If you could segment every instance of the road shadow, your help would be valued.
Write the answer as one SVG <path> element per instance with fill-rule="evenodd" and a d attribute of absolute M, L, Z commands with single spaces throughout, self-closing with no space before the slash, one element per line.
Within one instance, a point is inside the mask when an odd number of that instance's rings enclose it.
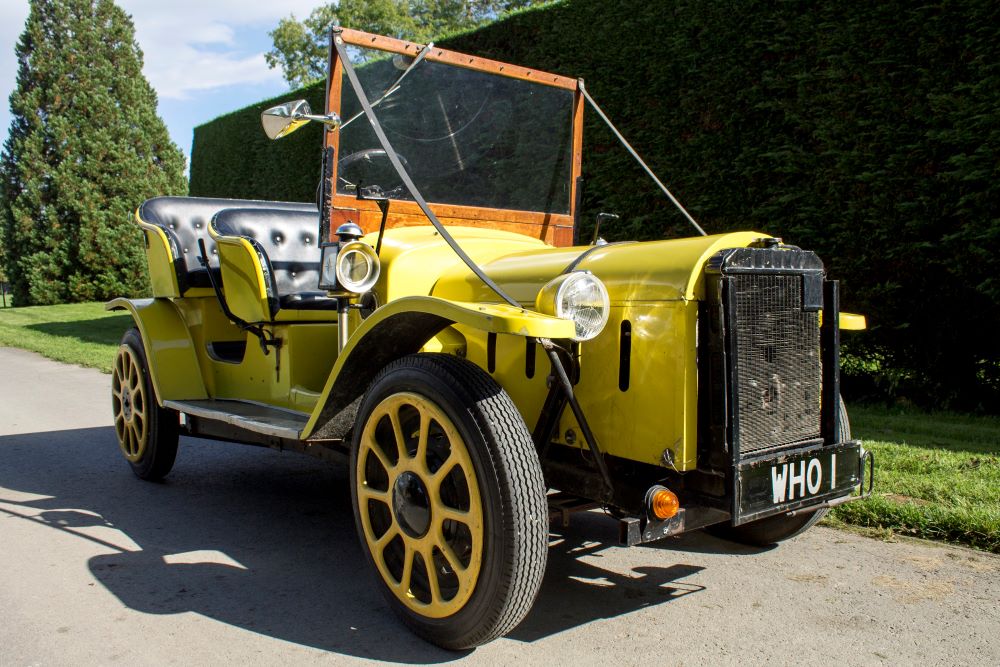
<path fill-rule="evenodd" d="M 532 642 L 601 619 L 612 618 L 671 601 L 702 590 L 704 586 L 680 580 L 696 574 L 705 568 L 697 565 L 675 564 L 666 567 L 647 565 L 632 568 L 627 574 L 600 566 L 604 551 L 622 548 L 617 545 L 617 523 L 595 511 L 572 516 L 569 526 L 552 525 L 547 566 L 543 584 L 532 610 L 526 618 L 508 637 L 519 641 Z"/>
<path fill-rule="evenodd" d="M 379 593 L 358 544 L 353 524 L 347 470 L 303 456 L 231 444 L 182 438 L 177 465 L 165 483 L 154 484 L 135 479 L 119 454 L 113 428 L 105 427 L 0 437 L 0 514 L 38 523 L 96 544 L 101 552 L 87 561 L 92 575 L 127 607 L 149 614 L 197 613 L 252 632 L 327 651 L 388 662 L 427 664 L 449 662 L 465 655 L 439 649 L 413 636 L 395 618 Z M 702 570 L 697 565 L 639 566 L 626 575 L 600 566 L 600 551 L 615 548 L 616 525 L 605 517 L 590 513 L 553 532 L 546 578 L 531 614 L 509 637 L 529 643 L 596 620 L 618 616 L 697 592 L 703 587 L 682 580 Z M 696 545 L 709 538 L 691 536 L 682 546 Z"/>

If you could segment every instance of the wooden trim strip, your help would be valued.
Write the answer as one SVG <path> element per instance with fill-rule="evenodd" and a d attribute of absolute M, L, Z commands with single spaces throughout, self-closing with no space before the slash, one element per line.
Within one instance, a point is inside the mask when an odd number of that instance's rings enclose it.
<path fill-rule="evenodd" d="M 573 124 L 573 137 L 571 175 L 570 216 L 574 222 L 578 219 L 579 211 L 577 211 L 578 195 L 577 190 L 580 184 L 579 178 L 582 173 L 584 118 L 585 99 L 578 89 L 574 95 Z"/>
<path fill-rule="evenodd" d="M 577 79 L 572 78 L 479 57 L 472 56 L 434 47 L 426 57 L 426 61 L 439 62 L 467 69 L 489 73 L 563 89 L 575 91 L 579 88 Z M 340 34 L 345 44 L 407 55 L 416 55 L 424 46 L 408 41 L 368 33 L 343 27 Z"/>
<path fill-rule="evenodd" d="M 572 227 L 573 219 L 571 215 L 518 210 L 496 209 L 457 205 L 451 205 L 429 202 L 431 208 L 438 217 L 554 226 L 554 227 Z M 350 195 L 339 194 L 334 196 L 333 203 L 334 208 L 361 210 L 377 212 L 379 209 L 374 201 L 360 200 Z M 403 200 L 392 200 L 390 207 L 390 214 L 397 213 L 407 215 L 423 215 L 419 206 L 414 202 Z"/>

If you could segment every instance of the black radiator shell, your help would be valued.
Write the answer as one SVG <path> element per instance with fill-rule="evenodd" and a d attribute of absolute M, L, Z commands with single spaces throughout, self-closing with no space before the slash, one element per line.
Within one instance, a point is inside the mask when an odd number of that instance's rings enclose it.
<path fill-rule="evenodd" d="M 734 525 L 744 523 L 735 500 L 738 468 L 747 461 L 773 456 L 793 448 L 835 445 L 838 431 L 839 373 L 839 328 L 837 283 L 826 280 L 822 262 L 815 253 L 785 246 L 764 248 L 739 248 L 720 251 L 706 265 L 706 299 L 700 306 L 698 336 L 699 396 L 698 462 L 700 468 L 726 474 Z M 801 313 L 801 325 L 806 328 L 807 346 L 816 345 L 819 350 L 819 369 L 814 366 L 811 354 L 802 353 L 799 362 L 818 383 L 816 395 L 799 400 L 800 406 L 816 406 L 815 414 L 803 413 L 810 426 L 802 430 L 803 437 L 793 441 L 741 446 L 741 426 L 739 410 L 740 382 L 769 382 L 769 378 L 739 377 L 736 327 L 735 281 L 753 276 L 761 276 L 761 291 L 784 291 L 785 317 L 795 320 L 796 312 Z M 790 293 L 800 300 L 800 311 L 791 310 L 788 303 Z M 780 314 L 761 313 L 761 317 L 782 319 Z M 822 326 L 816 321 L 822 308 Z M 744 322 L 743 326 L 748 327 L 756 323 Z"/>

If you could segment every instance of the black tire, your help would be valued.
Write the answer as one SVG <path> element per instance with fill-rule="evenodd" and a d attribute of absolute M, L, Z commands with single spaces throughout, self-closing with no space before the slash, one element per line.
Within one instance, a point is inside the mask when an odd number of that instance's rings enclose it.
<path fill-rule="evenodd" d="M 544 481 L 532 440 L 524 421 L 509 396 L 489 375 L 468 361 L 439 353 L 406 356 L 383 369 L 371 384 L 359 408 L 351 454 L 351 491 L 359 540 L 384 595 L 395 613 L 418 635 L 443 648 L 458 650 L 486 643 L 511 631 L 530 610 L 542 581 L 547 555 L 548 520 Z"/>
<path fill-rule="evenodd" d="M 828 513 L 829 509 L 822 509 L 814 512 L 792 516 L 780 515 L 770 517 L 738 526 L 726 524 L 717 524 L 706 529 L 709 533 L 721 538 L 746 545 L 763 547 L 790 539 L 804 532 L 816 524 Z M 841 397 L 839 405 L 840 429 L 838 433 L 838 441 L 843 442 L 851 439 L 851 430 L 845 405 Z"/>
<path fill-rule="evenodd" d="M 112 373 L 112 403 L 115 429 L 121 451 L 135 474 L 142 479 L 152 481 L 160 480 L 169 473 L 175 462 L 178 445 L 179 428 L 177 412 L 159 407 L 157 402 L 141 337 L 137 329 L 131 328 L 123 335 Z"/>

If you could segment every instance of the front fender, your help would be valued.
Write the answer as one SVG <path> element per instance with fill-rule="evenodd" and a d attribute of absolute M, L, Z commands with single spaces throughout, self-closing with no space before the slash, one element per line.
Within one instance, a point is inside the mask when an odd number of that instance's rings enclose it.
<path fill-rule="evenodd" d="M 345 348 L 340 354 L 314 410 L 302 434 L 303 439 L 320 439 L 341 438 L 353 424 L 355 411 L 352 407 L 378 372 L 392 361 L 417 352 L 436 334 L 449 326 L 460 324 L 489 333 L 545 338 L 569 338 L 576 334 L 573 321 L 548 316 L 508 305 L 468 303 L 423 296 L 412 296 L 394 300 L 372 313 L 351 336 Z"/>
<path fill-rule="evenodd" d="M 129 310 L 140 332 L 157 401 L 162 407 L 164 400 L 196 400 L 208 398 L 193 343 L 186 325 L 172 302 L 166 299 L 135 299 L 117 298 L 104 304 L 106 310 Z"/>

